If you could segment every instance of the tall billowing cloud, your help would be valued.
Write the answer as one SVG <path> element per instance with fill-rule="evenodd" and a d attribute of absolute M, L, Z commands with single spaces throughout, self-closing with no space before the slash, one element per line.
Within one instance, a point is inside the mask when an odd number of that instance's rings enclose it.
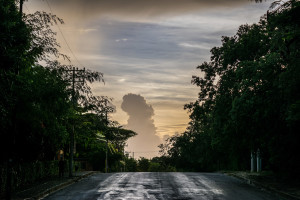
<path fill-rule="evenodd" d="M 154 115 L 154 111 L 151 105 L 147 104 L 145 98 L 140 95 L 133 94 L 129 93 L 123 97 L 123 101 L 121 105 L 122 110 L 126 112 L 129 116 L 128 123 L 126 126 L 127 129 L 132 129 L 139 134 L 133 138 L 129 139 L 128 144 L 128 151 L 135 152 L 134 154 L 136 158 L 141 157 L 145 157 L 150 158 L 158 155 L 157 150 L 158 152 L 158 146 L 161 142 L 160 138 L 156 134 L 156 128 L 154 124 L 154 120 L 152 118 Z"/>

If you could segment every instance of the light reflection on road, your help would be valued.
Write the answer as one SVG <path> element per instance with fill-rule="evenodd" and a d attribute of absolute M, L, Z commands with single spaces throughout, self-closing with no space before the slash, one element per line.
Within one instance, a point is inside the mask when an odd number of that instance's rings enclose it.
<path fill-rule="evenodd" d="M 45 198 L 47 200 L 78 200 L 93 200 L 137 200 L 143 200 L 145 199 L 154 200 L 217 200 L 279 200 L 279 198 L 256 188 L 248 185 L 235 178 L 229 177 L 225 175 L 216 173 L 175 173 L 141 172 L 139 173 L 128 173 L 96 174 L 68 187 Z"/>

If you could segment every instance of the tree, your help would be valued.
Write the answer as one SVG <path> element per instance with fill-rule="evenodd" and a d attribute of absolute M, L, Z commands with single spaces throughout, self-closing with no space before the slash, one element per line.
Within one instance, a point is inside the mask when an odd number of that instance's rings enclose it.
<path fill-rule="evenodd" d="M 28 65 L 21 61 L 26 61 L 26 53 L 30 47 L 30 42 L 29 31 L 25 23 L 21 19 L 16 7 L 14 1 L 10 0 L 6 1 L 2 0 L 0 2 L 0 31 L 0 82 L 1 98 L 0 102 L 1 120 L 0 130 L 1 134 L 1 161 L 6 160 L 12 155 L 8 155 L 7 149 L 12 146 L 15 135 L 15 126 L 14 122 L 16 117 L 15 106 L 15 101 L 14 96 L 16 93 L 15 88 L 18 83 L 18 77 L 19 71 L 23 70 L 28 69 Z"/>
<path fill-rule="evenodd" d="M 119 126 L 117 122 L 108 122 L 112 126 L 107 126 L 107 122 L 103 114 L 98 114 L 89 112 L 87 113 L 82 113 L 81 115 L 77 115 L 75 126 L 76 130 L 77 155 L 81 158 L 85 158 L 91 161 L 96 170 L 104 169 L 106 146 L 106 142 L 108 145 L 108 160 L 111 168 L 118 169 L 119 162 L 124 159 L 124 146 L 127 139 L 137 134 L 130 130 L 123 129 Z M 113 128 L 113 125 L 118 126 Z"/>
<path fill-rule="evenodd" d="M 201 88 L 196 102 L 190 103 L 184 106 L 190 113 L 190 122 L 187 131 L 180 135 L 172 137 L 169 141 L 168 154 L 177 167 L 187 168 L 187 166 L 202 170 L 229 169 L 244 170 L 249 168 L 250 152 L 260 149 L 264 160 L 265 168 L 280 172 L 297 173 L 299 158 L 296 154 L 297 148 L 295 141 L 299 141 L 299 128 L 294 124 L 299 122 L 299 77 L 299 35 L 300 31 L 298 14 L 300 2 L 296 0 L 277 1 L 272 4 L 272 8 L 261 19 L 257 24 L 240 26 L 236 34 L 231 37 L 222 37 L 222 45 L 211 50 L 211 62 L 205 62 L 197 67 L 204 75 L 199 77 L 195 75 L 191 82 Z M 183 159 L 188 165 L 182 165 Z M 287 162 L 286 155 L 289 157 Z"/>
<path fill-rule="evenodd" d="M 133 158 L 125 158 L 125 161 L 126 171 L 133 172 L 137 172 L 138 168 L 138 164 L 136 160 Z"/>
<path fill-rule="evenodd" d="M 148 172 L 148 171 L 150 164 L 149 159 L 142 157 L 138 160 L 138 171 L 143 172 Z"/>
<path fill-rule="evenodd" d="M 27 15 L 18 13 L 16 2 L 12 0 L 5 1 L 1 0 L 0 5 L 1 12 L 0 53 L 1 60 L 0 83 L 1 95 L 0 106 L 1 114 L 0 118 L 1 138 L 1 162 L 13 157 L 16 160 L 52 159 L 58 149 L 63 147 L 67 142 L 66 133 L 71 131 L 70 125 L 72 121 L 82 108 L 89 111 L 97 109 L 97 105 L 102 97 L 96 97 L 92 94 L 90 86 L 87 84 L 96 81 L 103 81 L 103 74 L 101 73 L 88 70 L 81 74 L 83 84 L 74 84 L 75 90 L 72 90 L 72 85 L 70 81 L 70 70 L 74 67 L 71 65 L 62 65 L 58 62 L 51 59 L 61 57 L 68 59 L 68 57 L 59 53 L 58 49 L 59 45 L 55 38 L 55 34 L 51 29 L 52 24 L 63 23 L 63 20 L 54 15 L 43 12 L 38 12 Z M 38 61 L 43 61 L 45 66 L 40 65 Z M 74 105 L 74 101 L 79 102 Z M 29 153 L 23 149 L 28 149 Z"/>

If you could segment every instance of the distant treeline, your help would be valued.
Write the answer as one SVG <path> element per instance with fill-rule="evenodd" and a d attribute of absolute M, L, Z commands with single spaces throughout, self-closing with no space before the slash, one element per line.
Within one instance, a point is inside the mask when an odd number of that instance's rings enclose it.
<path fill-rule="evenodd" d="M 205 62 L 196 68 L 201 71 L 200 75 L 192 77 L 192 83 L 200 88 L 198 99 L 184 106 L 190 113 L 190 121 L 187 130 L 183 133 L 169 138 L 165 144 L 160 145 L 163 155 L 164 162 L 174 166 L 179 170 L 208 171 L 225 169 L 232 170 L 250 170 L 250 152 L 255 153 L 259 149 L 262 158 L 263 170 L 270 170 L 276 172 L 284 172 L 294 176 L 299 175 L 300 163 L 299 149 L 300 137 L 300 45 L 300 2 L 295 0 L 276 1 L 258 23 L 251 25 L 241 25 L 235 35 L 231 37 L 222 37 L 222 46 L 211 48 L 211 57 L 210 62 Z"/>

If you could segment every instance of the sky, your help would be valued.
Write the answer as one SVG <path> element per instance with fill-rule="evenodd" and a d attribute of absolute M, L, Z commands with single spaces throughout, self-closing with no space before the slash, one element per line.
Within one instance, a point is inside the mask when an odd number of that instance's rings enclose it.
<path fill-rule="evenodd" d="M 187 111 L 183 109 L 184 104 L 195 101 L 200 89 L 190 83 L 193 75 L 201 76 L 200 71 L 195 68 L 205 61 L 209 61 L 211 48 L 221 45 L 221 37 L 234 35 L 240 25 L 258 22 L 261 16 L 266 13 L 272 1 L 268 0 L 261 3 L 246 0 L 112 0 L 29 0 L 24 3 L 24 11 L 32 13 L 38 10 L 52 13 L 63 19 L 65 24 L 52 27 L 57 33 L 57 38 L 61 46 L 61 52 L 70 56 L 72 63 L 76 66 L 86 68 L 104 73 L 105 85 L 101 83 L 94 83 L 92 87 L 94 95 L 113 97 L 113 103 L 116 107 L 116 112 L 110 115 L 110 119 L 117 121 L 126 128 L 136 131 L 139 135 L 129 140 L 126 150 L 135 158 L 144 157 L 150 158 L 158 155 L 158 146 L 167 137 L 175 134 L 184 132 L 188 124 L 189 120 Z"/>

